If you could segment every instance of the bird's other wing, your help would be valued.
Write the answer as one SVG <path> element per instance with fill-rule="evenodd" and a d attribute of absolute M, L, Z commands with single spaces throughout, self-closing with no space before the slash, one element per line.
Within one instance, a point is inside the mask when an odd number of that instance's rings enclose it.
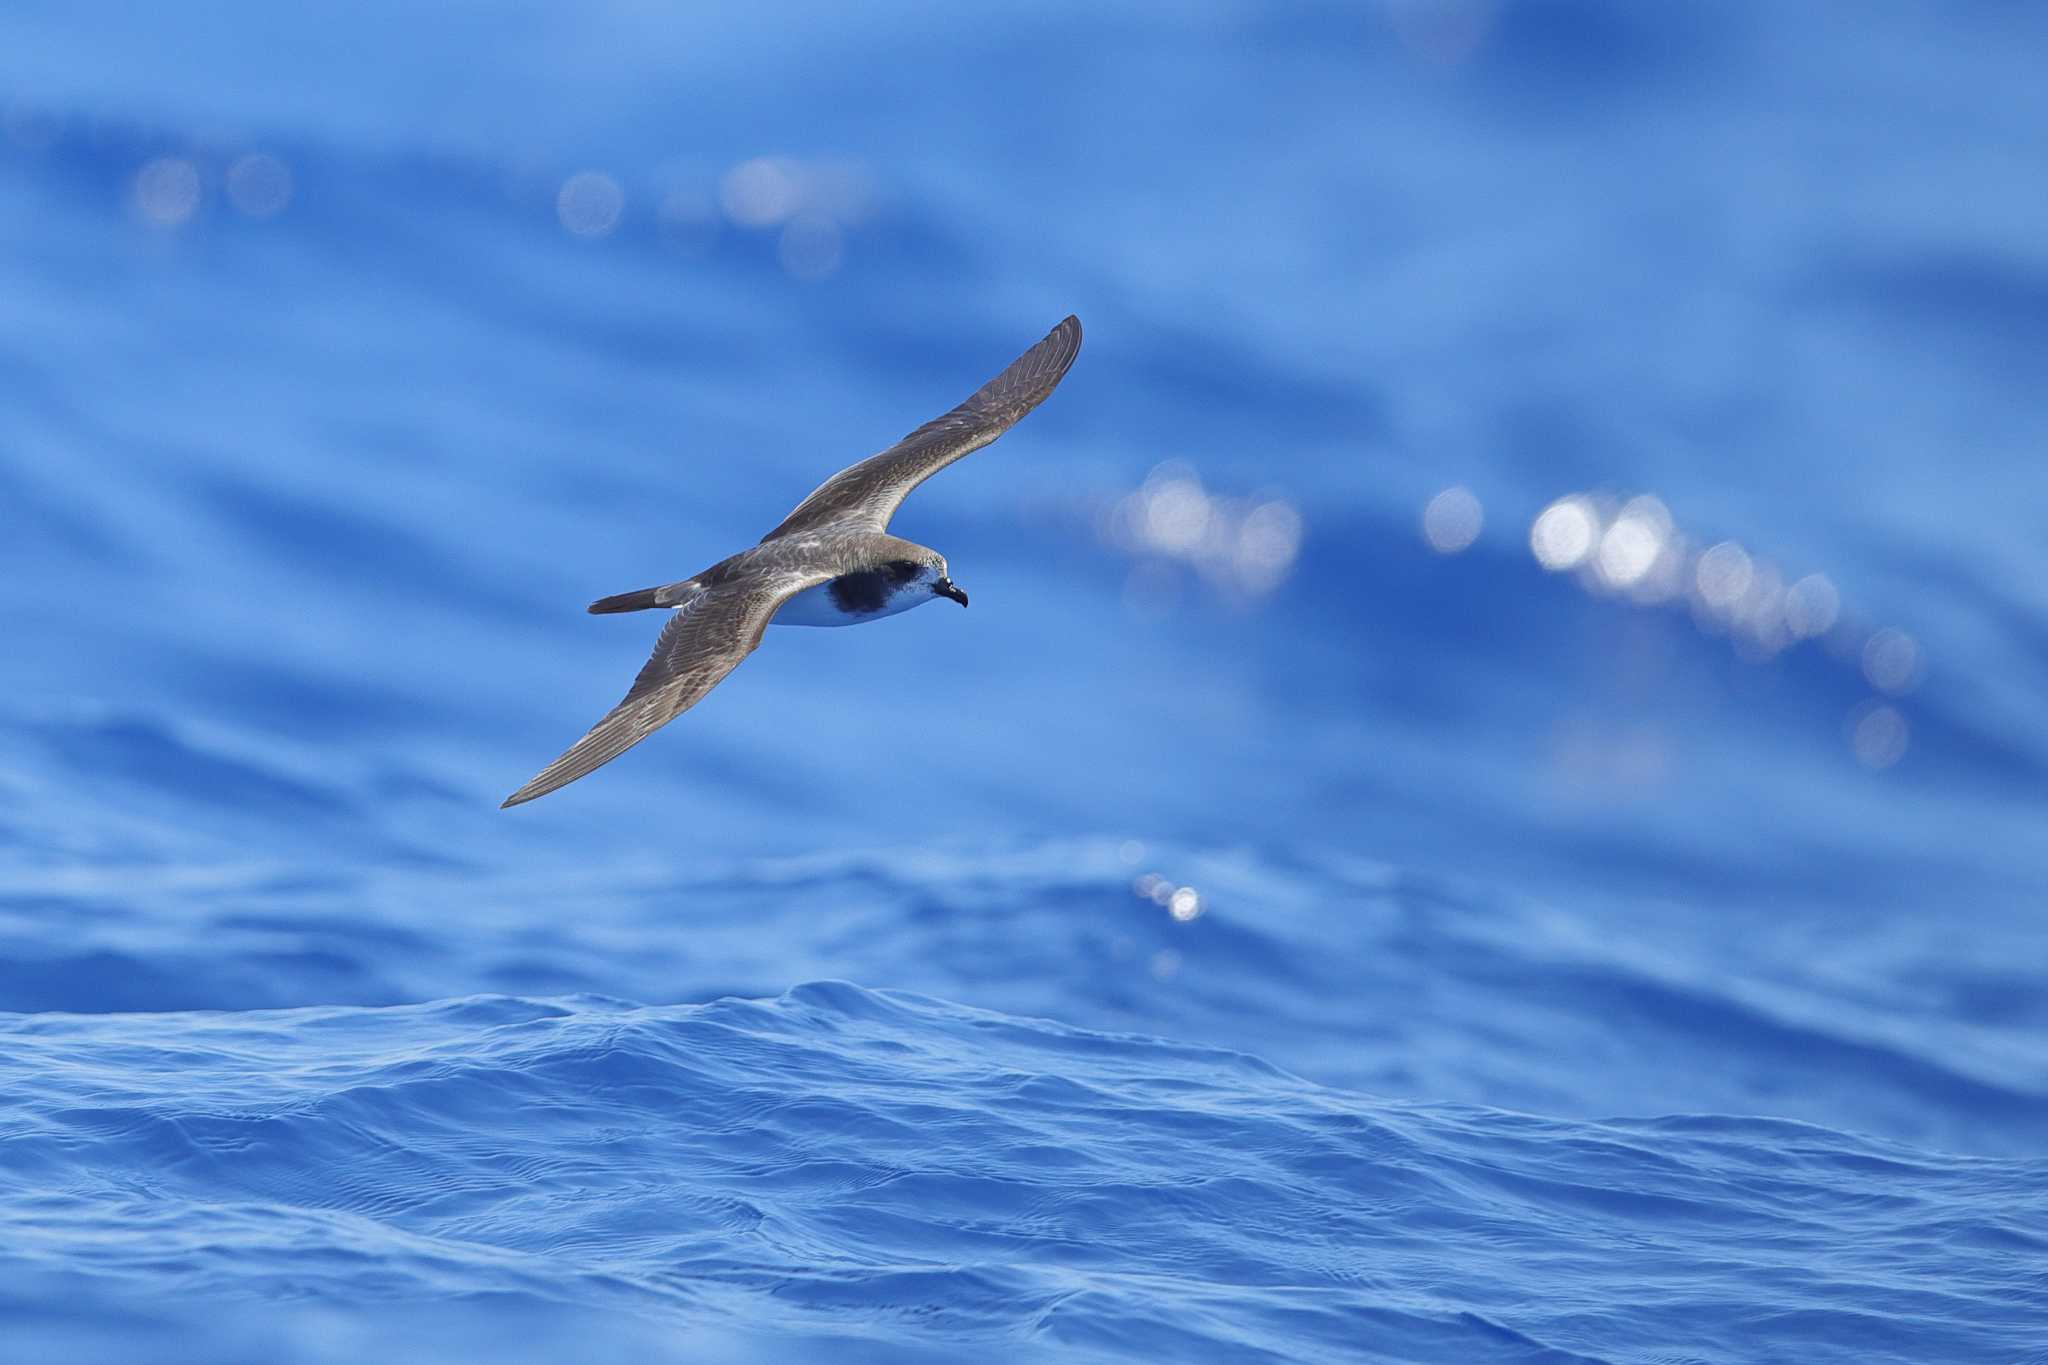
<path fill-rule="evenodd" d="M 665 624 L 651 656 L 620 703 L 575 744 L 502 803 L 504 808 L 532 800 L 593 772 L 698 702 L 757 647 L 774 612 L 795 592 L 830 579 L 831 572 L 793 572 L 744 576 L 703 592 L 672 614 Z"/>
<path fill-rule="evenodd" d="M 917 429 L 890 448 L 842 470 L 811 493 L 764 541 L 842 522 L 881 532 L 908 493 L 938 470 L 998 438 L 1052 392 L 1072 364 L 1082 340 L 1079 319 L 1070 315 L 1002 372 L 954 409 Z"/>

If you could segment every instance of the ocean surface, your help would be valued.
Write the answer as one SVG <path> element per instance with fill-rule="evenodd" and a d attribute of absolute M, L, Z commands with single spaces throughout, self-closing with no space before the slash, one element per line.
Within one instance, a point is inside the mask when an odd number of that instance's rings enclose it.
<path fill-rule="evenodd" d="M 2023 4 L 1414 0 L 1012 8 L 584 3 L 135 6 L 12 0 L 0 19 L 0 1360 L 25 1362 L 724 1361 L 2048 1362 L 2048 333 L 2048 10 Z M 659 623 L 583 613 L 591 598 L 689 575 L 765 533 L 821 478 L 951 406 L 1071 311 L 1088 334 L 1067 382 L 1013 433 L 920 489 L 893 529 L 942 551 L 971 598 L 851 631 L 780 630 L 699 708 L 602 771 L 531 806 L 496 807 L 619 698 Z"/>

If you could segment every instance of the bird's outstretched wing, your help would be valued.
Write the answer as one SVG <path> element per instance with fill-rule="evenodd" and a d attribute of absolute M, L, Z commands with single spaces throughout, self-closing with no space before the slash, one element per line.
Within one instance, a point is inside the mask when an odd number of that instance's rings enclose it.
<path fill-rule="evenodd" d="M 757 647 L 774 612 L 794 593 L 831 578 L 830 572 L 753 575 L 707 589 L 674 612 L 664 626 L 652 654 L 624 698 L 579 741 L 502 803 L 508 807 L 535 799 L 584 776 L 608 762 L 698 702 Z"/>
<path fill-rule="evenodd" d="M 1072 364 L 1081 343 L 1082 329 L 1077 317 L 1069 316 L 1000 374 L 951 411 L 917 429 L 890 448 L 842 470 L 811 493 L 764 541 L 840 523 L 882 532 L 908 493 L 938 470 L 998 438 L 1052 392 Z"/>

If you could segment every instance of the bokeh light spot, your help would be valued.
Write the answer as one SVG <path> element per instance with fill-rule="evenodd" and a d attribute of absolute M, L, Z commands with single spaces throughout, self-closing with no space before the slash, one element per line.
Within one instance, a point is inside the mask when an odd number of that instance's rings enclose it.
<path fill-rule="evenodd" d="M 737 165 L 726 174 L 721 184 L 721 202 L 727 216 L 735 223 L 745 227 L 759 228 L 777 225 L 794 214 L 800 199 L 801 187 L 793 168 L 781 158 L 757 158 Z"/>
<path fill-rule="evenodd" d="M 1159 478 L 1149 489 L 1144 506 L 1143 533 L 1150 544 L 1164 552 L 1180 554 L 1193 550 L 1202 540 L 1209 524 L 1211 513 L 1209 500 L 1198 481 L 1191 476 Z"/>
<path fill-rule="evenodd" d="M 1874 771 L 1892 767 L 1904 756 L 1910 741 L 1910 729 L 1906 718 L 1896 707 L 1880 702 L 1868 702 L 1851 711 L 1847 729 L 1850 748 L 1858 762 Z"/>
<path fill-rule="evenodd" d="M 1299 553 L 1303 530 L 1301 515 L 1290 502 L 1274 500 L 1257 504 L 1246 514 L 1236 536 L 1236 567 L 1240 582 L 1253 592 L 1271 591 L 1287 575 Z"/>
<path fill-rule="evenodd" d="M 617 181 L 601 171 L 583 171 L 570 176 L 559 189 L 556 200 L 558 217 L 563 227 L 573 235 L 587 239 L 604 238 L 616 229 L 623 214 L 624 192 Z"/>
<path fill-rule="evenodd" d="M 1476 495 L 1463 486 L 1454 486 L 1437 493 L 1425 506 L 1422 521 L 1424 537 L 1432 549 L 1442 554 L 1453 554 L 1465 550 L 1476 540 L 1483 526 L 1483 508 Z"/>
<path fill-rule="evenodd" d="M 1730 614 L 1749 592 L 1754 578 L 1754 567 L 1749 555 L 1739 544 L 1725 540 L 1703 552 L 1695 568 L 1695 584 L 1700 601 L 1711 610 L 1723 615 Z"/>
<path fill-rule="evenodd" d="M 1919 646 L 1912 636 L 1894 627 L 1886 627 L 1875 632 L 1865 644 L 1861 654 L 1862 672 L 1871 685 L 1878 690 L 1893 695 L 1902 695 L 1911 691 L 1918 685 L 1923 667 L 1923 656 Z"/>
<path fill-rule="evenodd" d="M 1812 638 L 1826 634 L 1835 624 L 1839 614 L 1840 604 L 1839 594 L 1829 579 L 1822 574 L 1809 574 L 1791 585 L 1786 594 L 1784 603 L 1785 623 L 1792 634 L 1799 638 Z"/>
<path fill-rule="evenodd" d="M 1596 562 L 1601 579 L 1609 586 L 1619 589 L 1630 589 L 1645 580 L 1660 558 L 1671 530 L 1669 515 L 1655 499 L 1639 498 L 1631 501 L 1601 537 Z"/>
<path fill-rule="evenodd" d="M 180 227 L 190 220 L 197 211 L 201 196 L 201 179 L 195 163 L 182 158 L 165 157 L 152 160 L 141 168 L 131 185 L 131 204 L 140 218 L 153 226 L 164 228 Z"/>
<path fill-rule="evenodd" d="M 1583 497 L 1571 496 L 1554 502 L 1539 514 L 1532 526 L 1530 536 L 1531 549 L 1539 563 L 1547 570 L 1558 572 L 1577 568 L 1593 551 L 1599 529 L 1598 513 Z"/>
<path fill-rule="evenodd" d="M 1655 534 L 1639 522 L 1623 519 L 1611 525 L 1602 536 L 1597 562 L 1602 579 L 1612 587 L 1627 587 L 1642 578 L 1656 559 L 1660 544 Z"/>
<path fill-rule="evenodd" d="M 1268 495 L 1255 500 L 1211 494 L 1191 466 L 1181 460 L 1167 460 L 1154 467 L 1139 487 L 1101 506 L 1092 518 L 1102 540 L 1121 551 L 1143 557 L 1130 574 L 1125 601 L 1139 614 L 1157 615 L 1174 606 L 1189 575 L 1180 570 L 1182 565 L 1215 589 L 1225 601 L 1240 605 L 1274 591 L 1292 571 L 1305 535 L 1299 509 L 1287 498 Z"/>
<path fill-rule="evenodd" d="M 1184 886 L 1171 891 L 1166 905 L 1173 920 L 1184 923 L 1192 921 L 1202 913 L 1203 905 L 1200 897 L 1194 888 Z"/>

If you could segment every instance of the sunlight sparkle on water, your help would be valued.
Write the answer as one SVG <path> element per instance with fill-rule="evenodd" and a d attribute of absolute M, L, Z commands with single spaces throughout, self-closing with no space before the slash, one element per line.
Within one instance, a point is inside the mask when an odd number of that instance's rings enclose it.
<path fill-rule="evenodd" d="M 740 163 L 727 172 L 721 184 L 721 202 L 728 218 L 741 227 L 762 228 L 778 225 L 794 212 L 800 200 L 800 187 L 792 164 L 782 158 L 762 157 Z"/>
<path fill-rule="evenodd" d="M 1812 572 L 1788 584 L 1780 568 L 1729 539 L 1695 552 L 1661 499 L 1643 494 L 1620 503 L 1606 494 L 1571 493 L 1552 501 L 1533 521 L 1530 532 L 1531 553 L 1547 571 L 1577 570 L 1576 581 L 1588 592 L 1617 594 L 1644 607 L 1682 600 L 1702 633 L 1727 636 L 1738 659 L 1761 666 L 1804 640 L 1820 641 L 1832 658 L 1854 663 L 1874 691 L 1895 697 L 1912 692 L 1925 673 L 1925 656 L 1917 640 L 1892 626 L 1867 635 L 1845 624 L 1840 592 L 1828 576 Z M 1873 700 L 1852 711 L 1845 729 L 1856 760 L 1875 771 L 1894 765 L 1909 745 L 1910 724 L 1898 708 Z"/>
<path fill-rule="evenodd" d="M 1448 488 L 1432 497 L 1423 509 L 1422 526 L 1425 539 L 1432 549 L 1442 554 L 1460 553 L 1475 542 L 1483 526 L 1483 507 L 1471 490 L 1461 485 Z"/>
<path fill-rule="evenodd" d="M 1882 702 L 1867 702 L 1850 712 L 1848 724 L 1848 741 L 1853 754 L 1860 763 L 1874 771 L 1893 766 L 1905 755 L 1910 739 L 1910 730 L 1905 717 L 1897 708 Z"/>
<path fill-rule="evenodd" d="M 1911 691 L 1918 685 L 1922 668 L 1921 650 L 1913 637 L 1895 627 L 1886 627 L 1875 632 L 1865 644 L 1860 658 L 1864 676 L 1875 689 L 1891 695 L 1902 695 Z"/>
<path fill-rule="evenodd" d="M 1255 592 L 1269 592 L 1287 574 L 1298 554 L 1302 537 L 1302 519 L 1292 504 L 1282 499 L 1258 504 L 1245 514 L 1236 538 L 1235 567 L 1240 581 Z"/>
<path fill-rule="evenodd" d="M 562 226 L 574 236 L 589 239 L 606 237 L 617 228 L 624 210 L 624 191 L 615 179 L 601 171 L 587 170 L 572 175 L 561 185 L 556 198 L 557 213 Z"/>
<path fill-rule="evenodd" d="M 152 226 L 163 228 L 181 227 L 193 217 L 199 206 L 202 189 L 198 167 L 184 158 L 164 157 L 147 162 L 137 173 L 131 185 L 131 204 L 138 216 Z"/>
<path fill-rule="evenodd" d="M 1654 497 L 1642 496 L 1630 500 L 1601 536 L 1594 565 L 1606 586 L 1618 590 L 1650 589 L 1658 597 L 1670 595 L 1669 574 L 1662 583 L 1652 577 L 1652 572 L 1664 557 L 1672 539 L 1672 519 L 1662 503 Z"/>
<path fill-rule="evenodd" d="M 1302 516 L 1292 502 L 1284 498 L 1238 499 L 1211 494 L 1188 463 L 1172 459 L 1155 466 L 1142 485 L 1101 510 L 1098 530 L 1104 542 L 1141 558 L 1132 571 L 1127 598 L 1142 615 L 1169 608 L 1180 594 L 1176 564 L 1191 568 L 1227 599 L 1240 600 L 1269 594 L 1285 580 L 1299 554 L 1303 536 Z"/>
<path fill-rule="evenodd" d="M 1754 572 L 1750 555 L 1734 541 L 1724 541 L 1703 552 L 1695 568 L 1696 591 L 1701 602 L 1716 614 L 1729 615 L 1750 590 Z"/>
<path fill-rule="evenodd" d="M 1811 638 L 1823 635 L 1833 628 L 1839 613 L 1839 594 L 1827 576 L 1818 573 L 1807 575 L 1796 582 L 1787 590 L 1784 609 L 1787 627 L 1796 638 Z"/>
<path fill-rule="evenodd" d="M 1195 478 L 1169 476 L 1149 485 L 1151 490 L 1145 500 L 1143 526 L 1146 537 L 1155 547 L 1172 554 L 1185 554 L 1195 549 L 1202 541 L 1210 523 L 1211 511 L 1209 499 Z"/>
<path fill-rule="evenodd" d="M 1554 572 L 1568 571 L 1584 563 L 1593 551 L 1599 529 L 1597 513 L 1588 499 L 1574 495 L 1555 501 L 1537 517 L 1531 529 L 1530 542 L 1532 551 L 1543 568 Z"/>
<path fill-rule="evenodd" d="M 727 219 L 740 228 L 760 230 L 779 229 L 776 252 L 778 262 L 789 276 L 803 282 L 818 282 L 837 272 L 844 262 L 848 229 L 865 221 L 874 211 L 875 192 L 873 175 L 860 163 L 848 161 L 807 162 L 785 156 L 763 156 L 740 162 L 725 173 L 720 184 L 719 202 Z"/>
<path fill-rule="evenodd" d="M 1181 885 L 1156 872 L 1147 872 L 1134 879 L 1131 889 L 1137 897 L 1166 909 L 1173 920 L 1180 923 L 1190 922 L 1199 917 L 1206 907 L 1198 891 L 1191 886 Z"/>

